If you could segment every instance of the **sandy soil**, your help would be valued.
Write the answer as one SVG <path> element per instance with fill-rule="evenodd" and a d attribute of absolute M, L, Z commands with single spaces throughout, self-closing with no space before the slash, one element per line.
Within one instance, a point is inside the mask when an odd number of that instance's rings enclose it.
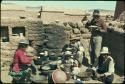
<path fill-rule="evenodd" d="M 1 71 L 1 79 L 3 83 L 11 83 L 12 79 L 12 77 L 8 75 L 8 71 Z M 119 78 L 121 77 L 115 74 L 115 77 L 113 83 L 122 83 L 123 79 Z M 85 83 L 102 83 L 102 82 L 95 80 L 91 80 L 87 81 L 82 81 Z M 67 81 L 67 83 L 73 83 L 73 80 L 69 80 L 71 81 Z"/>

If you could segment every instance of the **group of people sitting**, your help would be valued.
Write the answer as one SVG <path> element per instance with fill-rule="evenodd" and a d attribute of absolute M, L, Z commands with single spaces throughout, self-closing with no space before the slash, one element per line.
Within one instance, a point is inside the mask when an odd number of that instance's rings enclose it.
<path fill-rule="evenodd" d="M 75 37 L 71 39 L 70 38 L 70 43 L 65 45 L 62 50 L 62 59 L 60 63 L 60 66 L 61 68 L 68 76 L 73 75 L 73 79 L 77 79 L 77 77 L 85 77 L 81 75 L 84 74 L 88 72 L 90 72 L 90 76 L 91 76 L 93 80 L 98 79 L 102 81 L 107 84 L 108 83 L 112 83 L 112 82 L 114 78 L 114 61 L 112 57 L 111 58 L 111 53 L 109 53 L 108 47 L 102 47 L 102 49 L 100 53 L 100 56 L 96 59 L 98 59 L 96 65 L 95 64 L 91 64 L 87 66 L 84 65 L 85 52 L 84 49 L 83 45 L 80 41 L 80 38 L 76 37 Z"/>
<path fill-rule="evenodd" d="M 80 38 L 75 38 L 75 37 L 71 39 L 70 38 L 70 43 L 65 45 L 62 50 L 62 57 L 61 62 L 58 62 L 58 69 L 63 70 L 66 74 L 68 79 L 72 78 L 71 77 L 71 75 L 73 75 L 73 79 L 75 79 L 76 81 L 78 75 L 84 73 L 88 71 L 90 71 L 92 75 L 90 76 L 94 79 L 98 79 L 99 78 L 104 79 L 102 80 L 106 83 L 112 83 L 114 76 L 114 63 L 113 58 L 109 55 L 111 55 L 109 52 L 107 47 L 103 47 L 101 53 L 100 51 L 100 56 L 98 57 L 98 61 L 99 61 L 97 65 L 93 67 L 94 66 L 89 66 L 85 67 L 83 63 L 83 60 L 85 55 L 84 48 L 81 42 L 80 43 Z M 11 67 L 12 69 L 11 70 L 16 73 L 21 74 L 19 73 L 24 73 L 25 69 L 26 70 L 27 66 L 29 66 L 29 64 L 32 64 L 32 61 L 37 59 L 37 56 L 30 56 L 30 54 L 27 55 L 26 53 L 29 47 L 28 48 L 28 44 L 29 44 L 27 40 L 21 40 L 19 44 L 19 46 L 15 53 L 15 54 L 12 67 Z M 67 80 L 66 78 L 65 82 Z M 14 79 L 13 82 L 15 82 Z M 33 69 L 31 66 L 30 67 Z M 60 75 L 59 73 L 58 75 Z"/>
<path fill-rule="evenodd" d="M 77 77 L 81 72 L 81 74 L 85 72 L 90 72 L 91 74 L 92 79 L 103 79 L 103 82 L 107 84 L 108 83 L 112 83 L 112 82 L 114 78 L 114 61 L 112 57 L 111 58 L 111 53 L 109 53 L 108 47 L 102 47 L 101 42 L 102 44 L 102 35 L 104 35 L 105 34 L 107 30 L 105 24 L 102 19 L 99 18 L 99 12 L 98 10 L 94 10 L 93 14 L 93 18 L 92 21 L 88 21 L 86 24 L 86 28 L 88 28 L 92 33 L 91 39 L 90 41 L 91 47 L 90 52 L 91 62 L 90 66 L 84 66 L 84 57 L 86 56 L 83 44 L 82 43 L 80 40 L 82 38 L 78 37 L 73 37 L 70 39 L 70 43 L 65 45 L 64 46 L 62 49 L 62 57 L 60 61 L 58 62 L 58 66 L 57 68 L 64 71 L 66 74 L 67 78 L 64 82 L 68 79 L 72 78 L 71 77 L 71 75 L 73 75 L 73 79 L 77 79 Z M 31 55 L 27 53 L 28 45 L 29 45 L 29 41 L 25 40 L 20 40 L 19 46 L 15 53 L 14 58 L 11 69 L 10 71 L 15 73 L 17 74 L 24 73 L 26 69 L 27 71 L 27 66 L 28 66 L 35 71 L 36 71 L 32 66 L 32 64 L 33 60 L 37 60 L 38 57 L 32 54 Z M 53 77 L 53 81 L 59 80 L 63 80 L 64 79 L 59 79 L 58 75 L 62 75 L 60 74 L 53 76 L 58 79 L 54 79 Z M 13 83 L 17 83 L 17 80 L 16 82 L 14 78 L 13 80 Z M 23 82 L 23 78 L 22 80 L 20 79 L 21 82 Z M 11 76 L 14 73 L 10 73 Z"/>

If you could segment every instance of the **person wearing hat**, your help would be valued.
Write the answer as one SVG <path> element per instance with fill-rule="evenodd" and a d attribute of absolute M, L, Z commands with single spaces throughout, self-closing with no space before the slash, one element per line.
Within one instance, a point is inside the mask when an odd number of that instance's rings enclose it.
<path fill-rule="evenodd" d="M 83 44 L 81 43 L 80 38 L 81 37 L 77 37 L 72 35 L 72 37 L 70 39 L 70 43 L 65 45 L 64 46 L 62 49 L 62 55 L 66 50 L 67 52 L 67 48 L 68 50 L 69 48 L 72 53 L 74 57 L 75 55 L 74 59 L 75 57 L 80 63 L 81 64 L 82 64 L 83 56 L 85 55 L 84 50 Z"/>
<path fill-rule="evenodd" d="M 105 35 L 106 31 L 107 33 L 107 29 L 106 24 L 103 19 L 100 18 L 100 11 L 98 10 L 94 10 L 93 15 L 93 19 L 92 20 L 87 22 L 85 26 L 85 28 L 88 28 L 91 32 L 90 47 L 90 52 L 91 62 L 92 66 L 94 66 L 98 63 L 98 59 L 97 59 L 100 55 L 101 46 L 102 42 L 102 36 Z"/>
<path fill-rule="evenodd" d="M 70 59 L 72 55 L 73 55 L 71 51 L 69 50 L 67 50 L 67 52 L 66 50 L 62 56 L 62 63 L 65 63 L 67 59 L 68 61 L 69 57 Z"/>
<path fill-rule="evenodd" d="M 67 50 L 68 51 L 64 51 L 66 52 L 64 53 L 62 61 L 59 69 L 61 69 L 67 74 L 68 80 L 72 77 L 70 76 L 74 76 L 75 77 L 78 72 L 80 63 L 78 61 L 76 57 L 75 59 L 72 53 L 72 52 Z M 72 74 L 71 75 L 71 73 L 72 73 Z"/>
<path fill-rule="evenodd" d="M 93 67 L 92 69 L 95 71 L 95 76 L 99 79 L 100 79 L 106 84 L 111 84 L 114 78 L 114 70 L 115 72 L 114 65 L 115 65 L 114 62 L 113 58 L 109 55 L 111 55 L 111 53 L 109 53 L 108 47 L 103 47 L 101 53 L 100 51 L 100 55 L 98 59 L 99 59 L 99 61 L 97 65 L 96 64 L 96 68 Z"/>
<path fill-rule="evenodd" d="M 17 74 L 22 73 L 27 69 L 29 63 L 30 65 L 33 59 L 34 60 L 38 58 L 36 56 L 32 56 L 32 57 L 26 55 L 26 49 L 29 44 L 29 41 L 25 39 L 21 39 L 19 43 L 18 49 L 16 50 L 13 61 L 11 68 L 11 71 Z M 14 80 L 11 82 L 15 83 L 18 81 Z M 19 79 L 21 80 L 17 82 L 23 82 L 24 80 Z"/>

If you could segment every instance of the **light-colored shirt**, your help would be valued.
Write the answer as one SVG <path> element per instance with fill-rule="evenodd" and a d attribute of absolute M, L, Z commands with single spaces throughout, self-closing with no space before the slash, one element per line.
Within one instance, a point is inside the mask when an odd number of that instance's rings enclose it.
<path fill-rule="evenodd" d="M 115 64 L 113 58 L 110 56 L 107 57 L 111 59 L 111 61 L 109 63 L 109 67 L 108 72 L 104 73 L 106 76 L 113 74 L 114 74 L 115 70 L 114 65 L 115 67 Z"/>

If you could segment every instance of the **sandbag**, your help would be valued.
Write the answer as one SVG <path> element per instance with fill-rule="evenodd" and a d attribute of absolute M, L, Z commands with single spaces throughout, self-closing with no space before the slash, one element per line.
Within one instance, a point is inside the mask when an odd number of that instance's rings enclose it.
<path fill-rule="evenodd" d="M 80 28 L 84 26 L 82 22 L 77 22 L 78 29 L 79 28 Z"/>
<path fill-rule="evenodd" d="M 90 31 L 86 28 L 80 28 L 80 31 L 82 34 L 87 33 Z"/>
<path fill-rule="evenodd" d="M 77 24 L 72 22 L 68 22 L 68 23 L 72 28 L 76 28 L 77 26 Z"/>
<path fill-rule="evenodd" d="M 74 34 L 80 34 L 80 30 L 78 28 L 74 28 L 73 31 Z"/>

